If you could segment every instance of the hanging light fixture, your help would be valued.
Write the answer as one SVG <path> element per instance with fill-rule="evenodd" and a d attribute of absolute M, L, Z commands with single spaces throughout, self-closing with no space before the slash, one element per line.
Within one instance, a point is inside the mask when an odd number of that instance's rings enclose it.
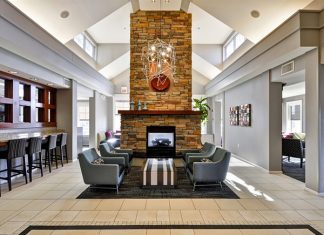
<path fill-rule="evenodd" d="M 161 39 L 162 35 L 162 11 L 160 17 L 160 38 L 158 37 L 154 40 L 148 41 L 148 45 L 142 48 L 142 55 L 143 71 L 148 83 L 150 83 L 153 88 L 158 91 L 162 91 L 167 89 L 170 84 L 170 79 L 174 80 L 175 70 L 175 64 L 176 60 L 175 53 L 175 48 L 169 43 L 167 43 Z M 161 0 L 160 1 L 160 12 L 161 10 Z"/>

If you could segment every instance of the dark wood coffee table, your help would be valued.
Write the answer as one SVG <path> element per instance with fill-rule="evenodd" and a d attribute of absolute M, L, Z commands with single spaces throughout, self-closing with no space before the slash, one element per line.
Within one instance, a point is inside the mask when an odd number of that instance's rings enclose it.
<path fill-rule="evenodd" d="M 144 187 L 149 186 L 170 186 L 174 187 L 176 184 L 176 168 L 174 162 L 172 158 L 148 158 L 145 164 L 143 171 L 143 185 Z"/>

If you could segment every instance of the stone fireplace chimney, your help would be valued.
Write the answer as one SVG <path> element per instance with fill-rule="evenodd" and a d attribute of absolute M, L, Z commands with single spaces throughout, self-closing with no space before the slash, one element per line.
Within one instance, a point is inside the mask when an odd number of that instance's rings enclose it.
<path fill-rule="evenodd" d="M 201 112 L 197 111 L 192 111 L 192 39 L 191 35 L 192 25 L 192 19 L 191 15 L 183 11 L 138 11 L 135 13 L 131 14 L 130 49 L 130 99 L 135 102 L 135 111 L 118 111 L 121 115 L 121 148 L 132 148 L 136 154 L 147 156 L 146 152 L 147 136 L 146 130 L 148 126 L 173 126 L 176 130 L 176 151 L 178 152 L 184 149 L 198 148 L 201 144 Z M 153 89 L 147 81 L 143 72 L 143 67 L 141 58 L 142 54 L 142 48 L 148 46 L 148 41 L 155 40 L 157 37 L 168 43 L 171 43 L 175 49 L 176 57 L 176 73 L 168 89 L 162 92 L 158 92 Z M 148 110 L 136 110 L 139 101 L 147 103 Z"/>
<path fill-rule="evenodd" d="M 130 47 L 130 99 L 135 101 L 148 102 L 148 110 L 191 110 L 192 88 L 192 38 L 191 34 L 192 26 L 192 19 L 191 15 L 183 11 L 138 11 L 135 13 L 131 14 Z M 143 47 L 147 46 L 148 41 L 156 39 L 157 37 L 174 46 L 176 55 L 176 67 L 175 82 L 172 81 L 168 90 L 163 92 L 157 92 L 153 90 L 147 82 L 142 69 L 143 68 L 141 58 Z"/>

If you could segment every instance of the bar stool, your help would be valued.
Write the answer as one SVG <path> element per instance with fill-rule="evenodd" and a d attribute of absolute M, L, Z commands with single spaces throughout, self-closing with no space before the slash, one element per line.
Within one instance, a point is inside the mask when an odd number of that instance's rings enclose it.
<path fill-rule="evenodd" d="M 0 177 L 0 179 L 3 179 L 8 181 L 8 187 L 10 192 L 12 188 L 11 183 L 11 178 L 17 175 L 22 174 L 25 176 L 25 180 L 26 184 L 28 183 L 27 178 L 27 174 L 25 160 L 26 151 L 27 139 L 16 139 L 12 140 L 8 140 L 8 147 L 7 151 L 5 151 L 0 155 L 0 159 L 6 159 L 7 163 L 7 169 L 0 172 L 7 171 L 7 177 Z M 12 160 L 19 159 L 17 158 L 22 158 L 22 164 L 20 165 L 12 166 Z M 17 169 L 15 168 L 21 167 L 22 165 L 22 169 Z M 12 175 L 12 172 L 17 174 Z"/>
<path fill-rule="evenodd" d="M 40 169 L 41 173 L 42 178 L 43 177 L 42 158 L 41 154 L 42 148 L 42 137 L 31 137 L 28 142 L 29 142 L 27 153 L 28 155 L 28 165 L 29 181 L 32 182 L 32 170 L 38 168 L 36 169 Z M 35 157 L 35 162 L 34 159 L 34 155 Z"/>
<path fill-rule="evenodd" d="M 66 162 L 68 163 L 67 148 L 67 133 L 61 133 L 63 134 L 59 134 L 57 138 L 57 146 L 60 150 L 60 155 L 59 155 L 61 158 L 61 163 L 63 167 L 63 161 L 64 157 L 66 158 Z"/>
<path fill-rule="evenodd" d="M 46 150 L 45 151 L 45 168 L 48 161 L 49 171 L 51 174 L 51 166 L 52 158 L 56 157 L 55 158 L 56 162 L 56 168 L 58 168 L 58 164 L 56 156 L 56 149 L 57 135 L 50 135 L 45 139 L 47 139 L 46 143 L 42 144 L 42 149 Z"/>

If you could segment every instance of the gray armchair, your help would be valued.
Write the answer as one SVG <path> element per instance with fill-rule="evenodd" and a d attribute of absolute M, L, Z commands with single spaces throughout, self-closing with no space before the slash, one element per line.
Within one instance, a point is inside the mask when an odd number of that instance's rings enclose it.
<path fill-rule="evenodd" d="M 197 149 L 186 149 L 181 151 L 182 156 L 185 161 L 185 158 L 186 154 L 191 153 L 198 153 L 205 152 L 207 149 L 207 147 L 209 143 L 208 142 L 204 142 L 206 143 L 201 147 L 203 148 Z"/>
<path fill-rule="evenodd" d="M 127 153 L 129 156 L 129 161 L 131 161 L 133 156 L 133 150 L 131 149 L 124 149 L 116 148 L 111 144 L 113 143 L 107 142 L 108 145 L 111 151 L 115 151 L 115 153 Z"/>
<path fill-rule="evenodd" d="M 188 165 L 189 157 L 194 157 L 207 158 L 211 158 L 215 152 L 216 150 L 216 146 L 213 144 L 206 142 L 202 148 L 197 152 L 189 152 L 184 154 L 184 159 L 186 168 Z"/>
<path fill-rule="evenodd" d="M 127 153 L 117 153 L 113 150 L 110 148 L 108 143 L 103 143 L 99 145 L 100 156 L 101 155 L 103 157 L 121 157 L 125 159 L 125 166 L 128 172 L 130 169 L 130 165 L 129 154 Z"/>
<path fill-rule="evenodd" d="M 201 156 L 190 156 L 188 162 L 187 172 L 189 177 L 193 184 L 193 192 L 197 186 L 210 186 L 218 184 L 222 187 L 222 182 L 225 180 L 229 165 L 231 153 L 221 148 L 217 148 L 215 152 L 208 162 L 203 162 Z"/>
<path fill-rule="evenodd" d="M 100 157 L 94 148 L 87 150 L 78 154 L 78 157 L 83 178 L 85 184 L 89 184 L 93 188 L 115 188 L 118 194 L 118 189 L 123 179 L 125 166 L 125 159 L 121 157 L 107 158 L 103 157 L 104 164 L 93 164 L 92 162 Z"/>

